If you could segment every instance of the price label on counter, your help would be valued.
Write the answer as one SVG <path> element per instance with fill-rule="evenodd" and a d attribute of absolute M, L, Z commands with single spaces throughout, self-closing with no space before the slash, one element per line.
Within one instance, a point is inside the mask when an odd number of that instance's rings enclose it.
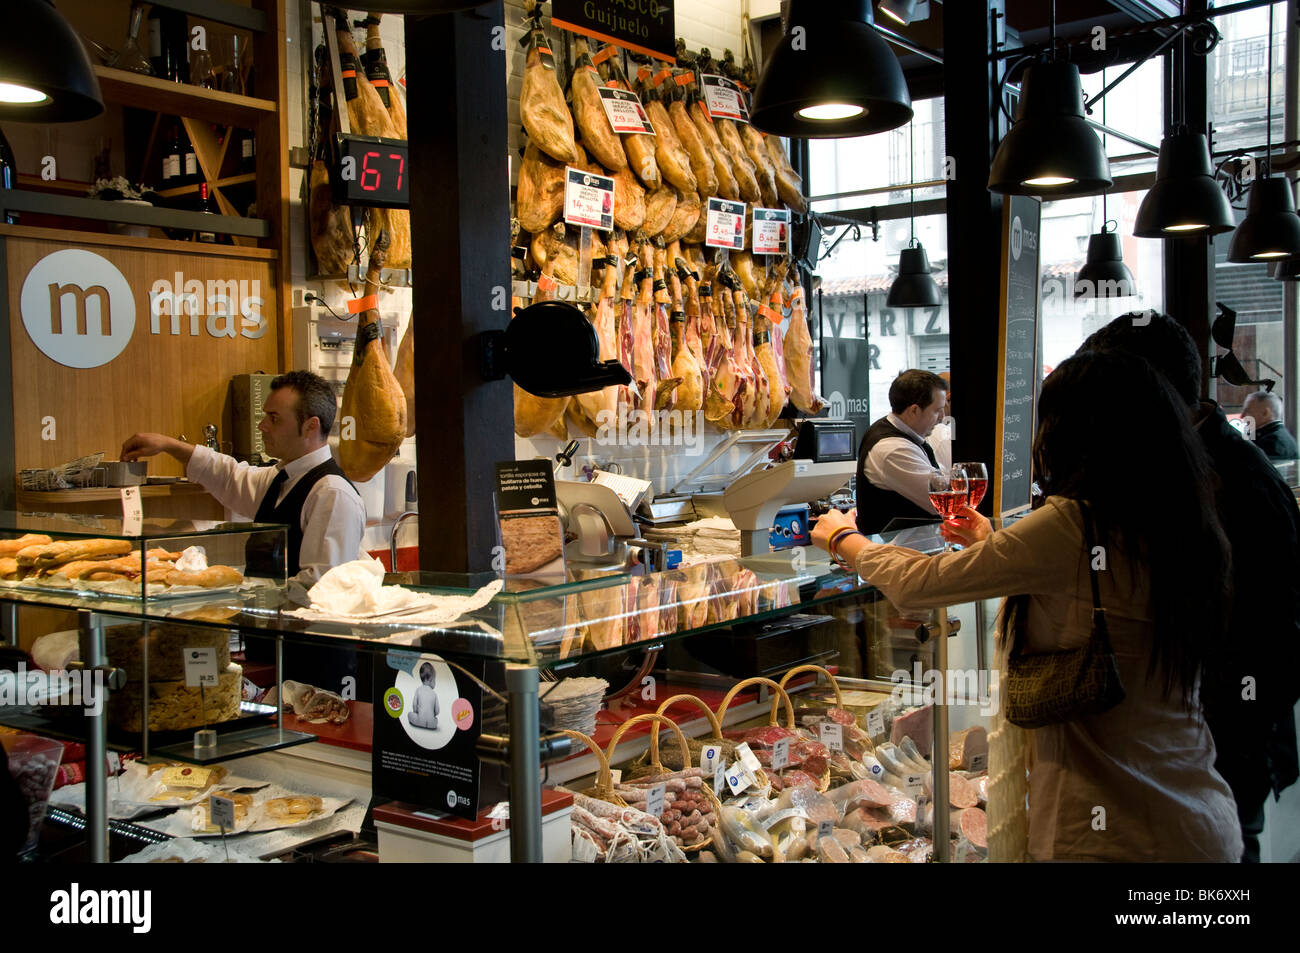
<path fill-rule="evenodd" d="M 720 796 L 722 791 L 727 785 L 725 759 L 719 759 L 713 775 L 714 793 L 716 796 Z"/>
<path fill-rule="evenodd" d="M 728 119 L 745 122 L 749 120 L 742 87 L 736 82 L 724 76 L 715 74 L 702 74 L 700 78 L 707 109 L 712 119 Z"/>
<path fill-rule="evenodd" d="M 218 682 L 218 673 L 216 651 L 215 647 L 183 648 L 185 683 L 187 687 L 203 687 L 216 686 Z"/>
<path fill-rule="evenodd" d="M 744 250 L 744 227 L 746 207 L 744 202 L 734 202 L 712 196 L 708 201 L 705 246 L 733 250 Z"/>
<path fill-rule="evenodd" d="M 621 782 L 621 769 L 611 769 L 611 782 L 616 785 Z"/>
<path fill-rule="evenodd" d="M 878 707 L 868 712 L 866 722 L 866 729 L 868 734 L 874 738 L 883 735 L 885 731 L 884 713 Z"/>
<path fill-rule="evenodd" d="M 232 799 L 213 794 L 210 798 L 210 816 L 212 825 L 224 831 L 235 829 L 235 803 Z"/>
<path fill-rule="evenodd" d="M 567 224 L 609 230 L 613 228 L 614 179 L 570 167 L 566 167 L 566 184 L 564 210 L 564 219 Z"/>
<path fill-rule="evenodd" d="M 738 795 L 749 787 L 753 782 L 753 776 L 741 763 L 735 763 L 726 773 L 726 783 L 734 795 Z"/>
<path fill-rule="evenodd" d="M 666 785 L 663 783 L 658 783 L 647 790 L 647 803 L 646 812 L 652 816 L 657 818 L 664 812 L 665 804 Z"/>
<path fill-rule="evenodd" d="M 779 771 L 786 767 L 789 762 L 789 738 L 782 738 L 775 743 L 773 747 L 772 762 L 772 767 L 774 771 Z"/>
<path fill-rule="evenodd" d="M 138 535 L 142 533 L 142 503 L 138 486 L 121 488 L 121 498 L 123 515 L 122 530 L 123 535 Z"/>
<path fill-rule="evenodd" d="M 788 252 L 791 214 L 788 209 L 753 208 L 752 250 L 754 254 L 783 255 Z"/>
<path fill-rule="evenodd" d="M 818 823 L 817 832 L 819 838 L 829 836 L 833 836 L 834 824 L 834 820 L 823 820 Z"/>
<path fill-rule="evenodd" d="M 606 87 L 597 87 L 605 111 L 614 132 L 620 134 L 640 134 L 655 135 L 655 131 L 637 94 L 631 91 Z"/>
<path fill-rule="evenodd" d="M 701 749 L 700 762 L 701 769 L 706 776 L 712 774 L 717 769 L 722 768 L 722 759 L 720 746 L 715 745 L 706 745 Z"/>
<path fill-rule="evenodd" d="M 910 774 L 903 777 L 904 785 L 904 792 L 908 798 L 914 798 L 923 791 L 924 775 L 916 774 Z"/>
<path fill-rule="evenodd" d="M 834 722 L 823 722 L 820 726 L 819 736 L 823 744 L 832 751 L 843 751 L 843 726 Z"/>
<path fill-rule="evenodd" d="M 761 769 L 761 763 L 751 749 L 748 744 L 743 742 L 736 746 L 735 753 L 740 763 L 751 775 Z"/>
<path fill-rule="evenodd" d="M 987 770 L 988 764 L 988 757 L 986 753 L 981 753 L 972 756 L 970 764 L 970 770 L 977 773 Z"/>

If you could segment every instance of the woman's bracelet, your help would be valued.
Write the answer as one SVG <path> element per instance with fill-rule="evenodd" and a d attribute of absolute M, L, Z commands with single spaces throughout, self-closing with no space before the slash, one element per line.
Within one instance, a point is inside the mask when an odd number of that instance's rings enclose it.
<path fill-rule="evenodd" d="M 857 528 L 845 527 L 833 534 L 828 543 L 828 552 L 832 559 L 844 568 L 848 568 L 842 556 L 836 554 L 836 546 L 840 541 L 849 536 L 854 535 L 866 537 Z"/>

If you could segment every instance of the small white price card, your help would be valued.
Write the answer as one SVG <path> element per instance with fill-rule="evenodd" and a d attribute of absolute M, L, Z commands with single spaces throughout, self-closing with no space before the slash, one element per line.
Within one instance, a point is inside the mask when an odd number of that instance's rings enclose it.
<path fill-rule="evenodd" d="M 761 763 L 751 749 L 748 744 L 743 742 L 736 746 L 735 753 L 740 762 L 751 774 L 761 769 Z"/>
<path fill-rule="evenodd" d="M 664 812 L 665 804 L 666 785 L 663 783 L 655 785 L 648 789 L 647 794 L 647 803 L 646 812 L 654 817 L 659 817 Z"/>
<path fill-rule="evenodd" d="M 712 774 L 716 768 L 721 766 L 722 762 L 721 751 L 720 747 L 716 745 L 706 745 L 701 749 L 700 762 L 701 770 L 707 775 Z"/>
<path fill-rule="evenodd" d="M 786 767 L 789 762 L 789 738 L 782 738 L 773 744 L 772 767 L 774 771 L 779 771 Z"/>
<path fill-rule="evenodd" d="M 820 726 L 819 736 L 822 742 L 832 751 L 843 751 L 843 726 L 834 722 L 823 722 Z"/>
<path fill-rule="evenodd" d="M 607 116 L 614 132 L 620 134 L 642 134 L 655 135 L 655 131 L 636 93 L 625 90 L 599 86 L 598 91 Z"/>
<path fill-rule="evenodd" d="M 564 222 L 576 226 L 585 226 L 608 231 L 613 228 L 614 179 L 567 166 L 564 211 Z"/>
<path fill-rule="evenodd" d="M 621 782 L 621 769 L 611 769 L 611 782 L 616 785 Z"/>
<path fill-rule="evenodd" d="M 830 820 L 823 820 L 818 823 L 817 833 L 819 838 L 833 835 L 834 825 L 834 821 Z"/>
<path fill-rule="evenodd" d="M 788 209 L 768 209 L 755 207 L 753 211 L 752 250 L 754 254 L 783 255 L 788 252 L 791 214 Z"/>
<path fill-rule="evenodd" d="M 748 122 L 748 116 L 743 89 L 738 83 L 726 77 L 715 74 L 704 74 L 700 77 L 707 109 L 713 119 L 727 119 Z"/>
<path fill-rule="evenodd" d="M 743 765 L 737 762 L 726 772 L 726 782 L 733 794 L 738 795 L 753 783 L 753 777 Z"/>
<path fill-rule="evenodd" d="M 720 758 L 714 770 L 714 782 L 714 794 L 720 796 L 722 791 L 727 785 L 725 759 Z"/>
<path fill-rule="evenodd" d="M 712 196 L 708 201 L 706 240 L 706 246 L 734 250 L 744 250 L 744 226 L 746 206 L 744 202 L 734 202 Z"/>
<path fill-rule="evenodd" d="M 139 535 L 142 531 L 142 503 L 138 486 L 122 487 L 121 494 L 122 510 L 123 514 L 122 535 Z"/>
<path fill-rule="evenodd" d="M 868 734 L 874 738 L 883 735 L 885 730 L 884 714 L 878 707 L 868 712 L 866 722 L 866 729 Z"/>
<path fill-rule="evenodd" d="M 215 686 L 218 682 L 218 673 L 216 651 L 215 647 L 187 647 L 183 650 L 185 681 L 186 687 Z"/>
<path fill-rule="evenodd" d="M 232 799 L 213 794 L 210 798 L 210 815 L 212 825 L 224 831 L 235 829 L 235 803 Z"/>
<path fill-rule="evenodd" d="M 986 753 L 981 753 L 972 756 L 970 763 L 970 770 L 973 772 L 981 772 L 987 770 L 988 757 Z"/>
<path fill-rule="evenodd" d="M 914 798 L 922 792 L 924 779 L 924 775 L 916 774 L 909 774 L 904 777 L 904 792 L 907 797 Z"/>

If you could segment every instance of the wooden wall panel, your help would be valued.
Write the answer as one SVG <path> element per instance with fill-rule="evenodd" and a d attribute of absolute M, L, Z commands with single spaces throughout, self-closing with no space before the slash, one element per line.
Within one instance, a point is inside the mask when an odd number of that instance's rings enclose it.
<path fill-rule="evenodd" d="M 175 243 L 149 243 L 152 247 L 133 246 L 131 238 L 107 245 L 101 236 L 88 243 L 19 237 L 12 233 L 5 239 L 12 366 L 15 467 L 50 466 L 102 450 L 108 459 L 116 459 L 123 440 L 135 431 L 156 431 L 200 441 L 204 424 L 212 421 L 221 428 L 221 440 L 229 440 L 224 421 L 230 377 L 241 373 L 278 371 L 279 293 L 274 278 L 274 263 L 241 250 L 206 247 L 183 253 L 156 247 Z M 122 353 L 99 367 L 75 368 L 57 363 L 38 348 L 24 325 L 21 303 L 23 287 L 31 269 L 52 253 L 69 248 L 83 248 L 110 261 L 133 289 L 135 328 Z M 235 308 L 236 337 L 213 337 L 207 330 L 207 292 L 209 280 L 247 282 L 248 292 L 262 298 L 260 312 L 266 323 L 265 332 L 255 339 L 242 336 L 238 302 Z M 158 278 L 174 283 L 176 273 L 205 283 L 204 304 L 197 335 L 192 335 L 188 315 L 182 318 L 180 335 L 172 335 L 168 315 L 161 316 L 158 334 L 151 330 L 150 292 Z M 150 461 L 150 474 L 181 474 L 180 465 L 161 455 Z M 63 305 L 65 333 L 74 333 L 74 297 L 67 296 Z M 54 417 L 54 439 L 44 439 L 42 420 Z"/>

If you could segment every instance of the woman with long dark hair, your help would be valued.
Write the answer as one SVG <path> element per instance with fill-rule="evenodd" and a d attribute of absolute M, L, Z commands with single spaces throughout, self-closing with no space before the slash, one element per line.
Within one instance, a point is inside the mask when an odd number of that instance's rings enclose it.
<path fill-rule="evenodd" d="M 967 544 L 961 551 L 930 556 L 897 547 L 874 544 L 855 532 L 850 516 L 831 512 L 819 521 L 812 538 L 880 589 L 895 604 L 931 608 L 999 595 L 1011 596 L 1002 617 L 1003 655 L 1013 644 L 1027 655 L 1086 646 L 1092 631 L 1091 565 L 1099 569 L 1100 597 L 1126 698 L 1110 710 L 1035 729 L 1029 740 L 1028 856 L 1034 860 L 1195 861 L 1234 862 L 1241 856 L 1241 841 L 1231 792 L 1214 770 L 1215 747 L 1197 705 L 1200 668 L 1210 646 L 1223 636 L 1228 605 L 1229 549 L 1215 514 L 1209 466 L 1180 401 L 1160 374 L 1133 355 L 1105 352 L 1080 354 L 1064 362 L 1043 384 L 1034 449 L 1035 475 L 1045 495 L 1035 511 L 994 534 L 988 521 L 969 507 L 943 527 L 947 537 Z M 1095 529 L 1094 550 L 1087 548 L 1080 503 L 1085 503 Z"/>

